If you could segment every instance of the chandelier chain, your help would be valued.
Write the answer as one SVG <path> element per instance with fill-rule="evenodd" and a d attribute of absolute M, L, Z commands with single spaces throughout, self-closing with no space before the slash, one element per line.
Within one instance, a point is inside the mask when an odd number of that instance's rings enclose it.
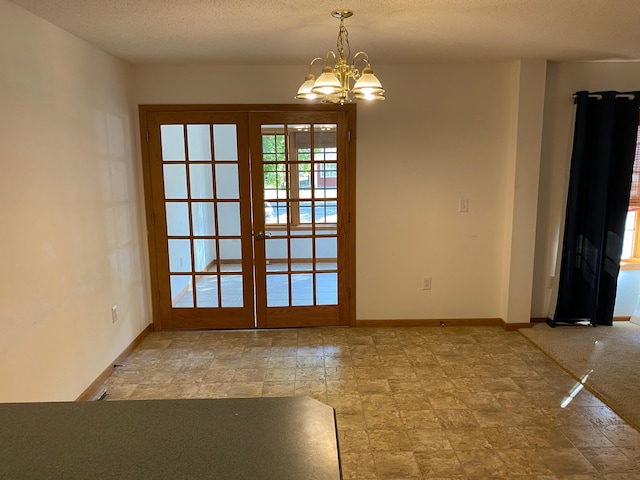
<path fill-rule="evenodd" d="M 350 58 L 351 54 L 348 36 L 348 32 L 344 24 L 344 18 L 340 18 L 340 25 L 338 37 L 337 42 L 337 47 L 339 58 L 345 59 Z M 344 48 L 345 44 L 347 52 L 345 56 Z"/>

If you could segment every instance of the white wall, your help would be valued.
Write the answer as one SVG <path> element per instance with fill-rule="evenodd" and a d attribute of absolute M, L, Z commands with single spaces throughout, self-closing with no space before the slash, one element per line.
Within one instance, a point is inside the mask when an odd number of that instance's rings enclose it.
<path fill-rule="evenodd" d="M 129 66 L 10 3 L 0 0 L 0 103 L 3 109 L 0 118 L 0 218 L 2 222 L 0 241 L 0 402 L 70 400 L 77 398 L 150 322 L 147 300 L 147 266 L 137 154 L 130 98 L 131 74 Z M 111 306 L 118 305 L 118 322 L 112 325 Z"/>
<path fill-rule="evenodd" d="M 517 69 L 510 63 L 374 66 L 388 93 L 387 101 L 358 106 L 357 159 L 357 319 L 497 318 L 501 316 L 504 279 L 505 200 L 509 165 L 514 162 L 513 100 Z M 135 66 L 135 102 L 142 104 L 183 103 L 294 103 L 293 97 L 306 73 L 306 67 L 186 66 Z M 459 198 L 469 199 L 469 213 L 458 213 Z M 432 277 L 433 290 L 421 290 L 424 276 Z M 248 84 L 258 77 L 263 82 L 258 92 Z M 407 82 L 420 87 L 418 92 L 408 92 Z"/>
<path fill-rule="evenodd" d="M 540 60 L 519 61 L 516 66 L 516 87 L 514 92 L 512 126 L 513 134 L 513 158 L 508 168 L 508 180 L 505 195 L 505 204 L 507 208 L 504 249 L 505 259 L 504 265 L 503 308 L 501 317 L 508 323 L 524 324 L 530 321 L 532 282 L 534 266 L 535 236 L 537 216 L 538 173 L 539 175 L 542 138 L 544 92 L 545 88 L 546 61 Z"/>
<path fill-rule="evenodd" d="M 564 216 L 569 173 L 575 108 L 572 97 L 573 93 L 580 90 L 595 91 L 609 90 L 630 91 L 640 89 L 640 62 L 601 62 L 593 63 L 578 62 L 574 63 L 549 63 L 547 75 L 539 197 L 536 239 L 534 281 L 531 317 L 543 317 L 553 314 L 552 290 L 549 286 L 551 276 L 556 275 L 559 246 L 562 239 L 561 234 L 564 224 Z M 631 316 L 633 309 L 629 305 L 635 305 L 634 288 L 638 281 L 634 272 L 624 272 L 619 278 L 617 303 L 614 315 Z"/>
<path fill-rule="evenodd" d="M 510 64 L 469 64 L 465 65 L 430 65 L 388 69 L 385 75 L 376 67 L 388 93 L 388 100 L 382 104 L 368 105 L 358 111 L 357 240 L 357 318 L 364 319 L 495 318 L 502 315 L 502 289 L 504 284 L 506 197 L 510 165 L 513 161 L 513 116 L 514 66 Z M 458 213 L 460 198 L 469 199 L 469 213 Z M 432 277 L 432 291 L 421 290 L 423 277 Z M 409 92 L 405 82 L 421 86 L 418 93 Z"/>

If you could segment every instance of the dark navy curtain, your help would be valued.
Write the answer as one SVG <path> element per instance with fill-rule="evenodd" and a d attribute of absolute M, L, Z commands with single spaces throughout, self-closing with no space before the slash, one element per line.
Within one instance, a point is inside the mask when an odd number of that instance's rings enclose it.
<path fill-rule="evenodd" d="M 576 94 L 576 117 L 562 253 L 558 289 L 558 296 L 554 318 L 547 320 L 550 326 L 587 320 L 593 325 L 612 325 L 617 283 L 625 224 L 630 192 L 640 109 L 640 92 L 621 94 L 617 92 L 605 92 L 591 93 L 582 91 Z"/>

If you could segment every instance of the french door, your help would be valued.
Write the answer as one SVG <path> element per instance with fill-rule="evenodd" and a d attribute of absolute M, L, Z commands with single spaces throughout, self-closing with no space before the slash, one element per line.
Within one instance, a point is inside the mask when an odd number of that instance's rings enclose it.
<path fill-rule="evenodd" d="M 353 213 L 353 165 L 348 162 L 354 156 L 348 133 L 356 110 L 322 108 L 306 111 L 287 107 L 267 112 L 240 106 L 236 109 L 142 106 L 140 112 L 143 140 L 143 159 L 152 280 L 155 329 L 224 328 L 265 328 L 331 325 L 348 325 L 353 315 L 353 238 L 351 218 Z"/>

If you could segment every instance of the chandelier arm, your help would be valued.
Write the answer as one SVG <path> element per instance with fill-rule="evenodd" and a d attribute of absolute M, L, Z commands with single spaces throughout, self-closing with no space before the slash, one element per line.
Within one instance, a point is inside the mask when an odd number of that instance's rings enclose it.
<path fill-rule="evenodd" d="M 369 57 L 367 53 L 363 51 L 358 51 L 353 57 L 352 63 L 351 63 L 353 71 L 353 76 L 356 81 L 360 77 L 361 71 L 357 67 L 357 63 L 360 62 L 360 63 L 364 62 L 364 68 L 370 67 Z"/>
<path fill-rule="evenodd" d="M 366 64 L 366 66 L 370 67 L 370 65 L 369 58 L 367 53 L 363 51 L 359 51 L 353 56 L 353 60 L 352 64 L 355 66 L 356 62 L 360 60 L 364 61 Z"/>
<path fill-rule="evenodd" d="M 312 68 L 313 64 L 320 60 L 324 60 L 324 58 L 322 57 L 316 57 L 310 62 L 309 67 L 309 73 L 311 73 Z"/>
<path fill-rule="evenodd" d="M 332 50 L 331 50 L 327 52 L 324 59 L 325 61 L 325 65 L 329 65 L 330 57 L 332 56 L 334 61 L 334 65 L 336 62 L 337 56 L 335 52 Z"/>

